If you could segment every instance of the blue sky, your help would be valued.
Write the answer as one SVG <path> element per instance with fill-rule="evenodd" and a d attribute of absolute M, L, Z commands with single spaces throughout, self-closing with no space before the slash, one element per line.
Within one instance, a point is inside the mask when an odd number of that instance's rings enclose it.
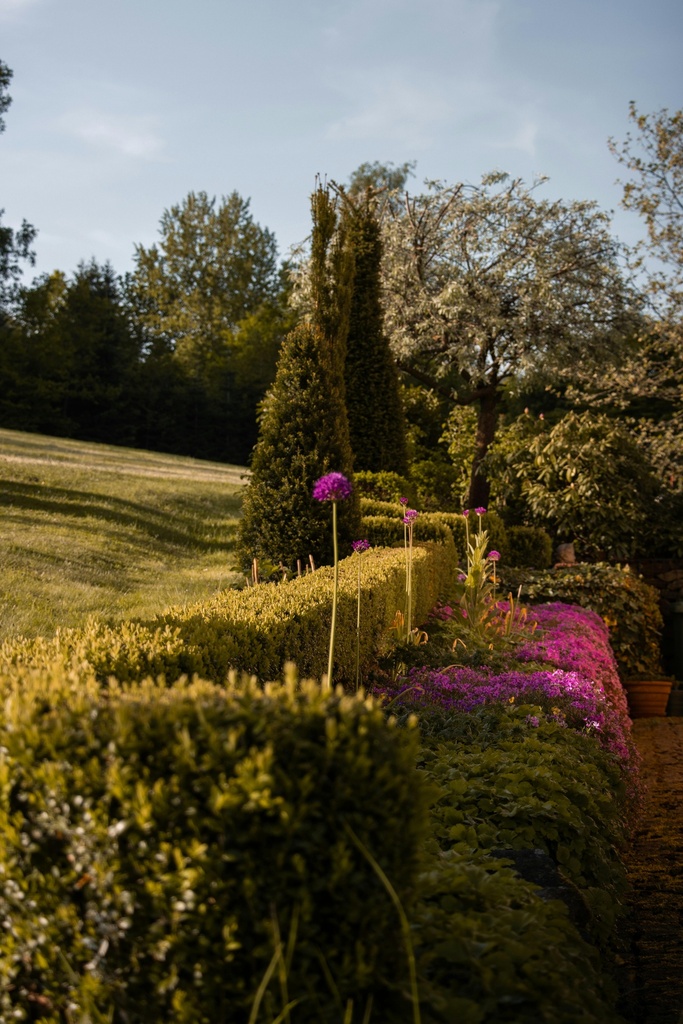
<path fill-rule="evenodd" d="M 23 217 L 38 228 L 36 274 L 58 269 L 71 273 L 81 259 L 109 260 L 119 273 L 132 268 L 135 243 L 152 244 L 162 212 L 192 190 L 219 196 L 235 190 L 250 200 L 255 220 L 274 231 L 283 255 L 309 231 L 309 198 L 317 172 L 341 182 L 363 161 L 417 162 L 413 191 L 427 178 L 474 182 L 495 167 L 530 181 L 539 173 L 551 177 L 542 195 L 596 200 L 602 209 L 615 210 L 614 233 L 632 243 L 643 233 L 638 217 L 619 210 L 621 169 L 606 147 L 609 135 L 621 140 L 629 129 L 628 103 L 633 98 L 642 112 L 683 107 L 683 4 L 675 0 L 350 0 L 130 0 L 0 0 L 0 58 L 14 70 L 5 134 L 0 137 L 0 207 L 5 207 L 4 223 L 17 227 Z"/>

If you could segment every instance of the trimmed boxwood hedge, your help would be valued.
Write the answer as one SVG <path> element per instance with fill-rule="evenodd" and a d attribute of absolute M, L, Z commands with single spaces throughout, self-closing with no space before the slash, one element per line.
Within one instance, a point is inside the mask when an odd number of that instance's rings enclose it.
<path fill-rule="evenodd" d="M 231 681 L 226 688 L 200 682 L 168 688 L 156 683 L 103 689 L 91 673 L 20 669 L 0 677 L 0 912 L 3 938 L 0 951 L 0 1022 L 38 1019 L 55 1024 L 68 1020 L 114 1021 L 118 1024 L 216 1024 L 244 1024 L 271 963 L 275 968 L 257 1020 L 270 1022 L 294 999 L 296 1024 L 341 1020 L 351 999 L 359 1021 L 367 1005 L 374 1005 L 373 1019 L 403 1021 L 410 1012 L 402 989 L 408 966 L 395 907 L 363 850 L 381 864 L 405 907 L 410 910 L 427 830 L 428 783 L 415 767 L 418 730 L 395 728 L 372 699 L 324 693 L 314 684 L 299 685 L 292 674 L 283 686 Z M 281 940 L 284 959 L 272 960 Z"/>
<path fill-rule="evenodd" d="M 302 577 L 278 584 L 264 584 L 241 591 L 224 591 L 209 601 L 172 610 L 148 622 L 130 621 L 111 626 L 93 620 L 84 628 L 59 631 L 54 638 L 6 642 L 0 649 L 0 667 L 15 664 L 47 666 L 55 662 L 87 664 L 102 681 L 114 675 L 121 683 L 164 674 L 168 681 L 195 673 L 215 682 L 222 682 L 231 668 L 257 675 L 261 680 L 278 678 L 286 661 L 295 661 L 303 675 L 321 678 L 327 667 L 326 640 L 330 632 L 333 568 L 327 567 Z M 355 678 L 358 556 L 362 558 L 362 593 L 361 666 L 372 664 L 398 609 L 405 610 L 405 556 L 403 550 L 381 549 L 349 557 L 340 563 L 335 655 L 335 680 L 348 683 Z M 413 555 L 413 605 L 416 622 L 425 619 L 455 572 L 455 551 L 450 537 L 443 527 L 438 533 L 441 543 L 416 546 Z"/>

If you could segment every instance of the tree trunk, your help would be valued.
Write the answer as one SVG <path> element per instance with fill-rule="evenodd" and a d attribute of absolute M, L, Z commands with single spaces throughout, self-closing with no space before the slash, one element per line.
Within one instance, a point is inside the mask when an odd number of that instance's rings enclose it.
<path fill-rule="evenodd" d="M 490 495 L 490 482 L 480 467 L 495 436 L 499 414 L 500 396 L 494 388 L 479 398 L 479 412 L 476 436 L 476 449 L 472 467 L 467 507 L 471 508 L 482 507 L 487 508 Z"/>

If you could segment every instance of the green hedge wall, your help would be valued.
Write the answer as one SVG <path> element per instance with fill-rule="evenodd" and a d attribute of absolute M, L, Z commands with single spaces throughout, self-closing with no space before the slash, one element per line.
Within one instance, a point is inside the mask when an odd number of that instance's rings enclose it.
<path fill-rule="evenodd" d="M 401 991 L 408 966 L 396 909 L 364 851 L 379 863 L 407 908 L 414 902 L 420 852 L 426 838 L 428 785 L 416 768 L 417 729 L 395 728 L 370 698 L 322 694 L 315 684 L 299 684 L 293 675 L 282 685 L 230 681 L 226 688 L 202 682 L 166 688 L 160 682 L 103 689 L 92 674 L 55 668 L 48 672 L 15 667 L 10 677 L 0 673 L 0 921 L 0 1020 L 85 1021 L 125 1024 L 247 1022 L 260 984 L 273 969 L 257 1020 L 269 1024 L 294 999 L 298 1024 L 342 1020 L 349 999 L 354 999 L 355 1022 L 372 1000 L 374 1020 L 403 1020 L 408 1009 Z"/>
<path fill-rule="evenodd" d="M 278 678 L 286 661 L 295 661 L 303 675 L 321 678 L 327 667 L 327 647 L 331 618 L 333 569 L 328 566 L 306 576 L 278 584 L 264 584 L 238 592 L 226 590 L 210 601 L 168 611 L 149 622 L 130 621 L 111 627 L 93 620 L 85 628 L 60 631 L 51 639 L 21 640 L 5 643 L 0 650 L 0 667 L 21 663 L 46 667 L 56 661 L 89 665 L 101 681 L 114 675 L 121 683 L 164 674 L 169 682 L 184 674 L 196 674 L 215 682 L 222 682 L 231 668 L 247 672 L 265 680 Z M 339 566 L 339 592 L 335 652 L 335 680 L 348 683 L 355 678 L 358 557 L 361 557 L 361 667 L 372 663 L 398 610 L 405 610 L 405 553 L 394 549 L 379 549 L 344 559 Z M 442 528 L 437 534 L 442 543 L 416 546 L 413 556 L 413 605 L 416 621 L 422 621 L 443 593 L 443 586 L 454 576 L 455 556 L 452 541 Z"/>

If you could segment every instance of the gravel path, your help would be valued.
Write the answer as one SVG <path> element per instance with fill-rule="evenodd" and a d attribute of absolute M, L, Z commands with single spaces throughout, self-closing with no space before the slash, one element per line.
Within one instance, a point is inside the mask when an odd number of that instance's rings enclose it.
<path fill-rule="evenodd" d="M 629 899 L 630 915 L 624 931 L 626 946 L 622 1005 L 620 1009 L 625 1019 L 640 1024 L 683 1024 L 683 717 L 638 719 L 634 721 L 634 738 L 643 759 L 643 775 L 647 790 L 644 811 L 626 860 L 632 890 Z"/>

